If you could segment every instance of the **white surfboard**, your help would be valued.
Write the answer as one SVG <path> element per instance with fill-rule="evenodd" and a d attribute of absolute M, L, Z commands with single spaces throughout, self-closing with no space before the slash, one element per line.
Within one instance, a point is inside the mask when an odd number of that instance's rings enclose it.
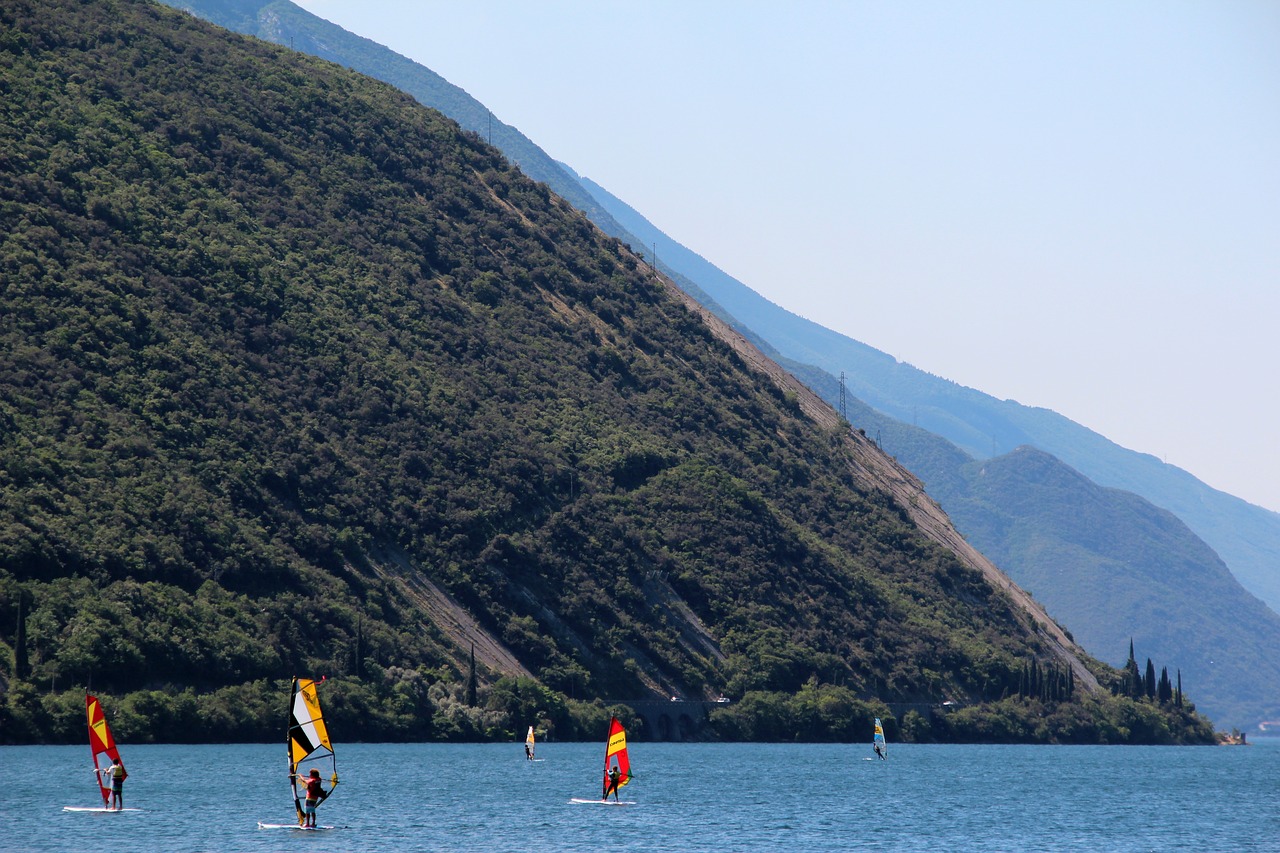
<path fill-rule="evenodd" d="M 338 828 L 330 825 L 318 825 L 313 827 L 303 826 L 296 823 L 287 824 L 273 823 L 259 821 L 257 826 L 261 829 L 274 829 L 304 831 L 308 832 L 332 830 Z"/>
<path fill-rule="evenodd" d="M 570 803 L 575 804 L 588 804 L 601 805 L 620 806 L 635 805 L 637 801 L 619 801 L 610 799 L 606 800 L 579 798 L 571 798 Z"/>
<path fill-rule="evenodd" d="M 67 812 L 94 813 L 111 814 L 125 812 L 141 812 L 143 809 L 133 808 L 116 809 L 103 807 L 82 807 L 64 806 L 63 811 Z"/>

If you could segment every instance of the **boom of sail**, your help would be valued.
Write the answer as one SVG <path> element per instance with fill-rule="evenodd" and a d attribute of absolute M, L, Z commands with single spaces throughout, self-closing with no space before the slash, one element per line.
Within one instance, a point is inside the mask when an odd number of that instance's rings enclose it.
<path fill-rule="evenodd" d="M 321 799 L 327 798 L 339 781 L 336 769 L 336 758 L 319 703 L 317 687 L 321 682 L 310 679 L 293 678 L 291 693 L 289 723 L 287 737 L 289 756 L 289 774 L 299 825 L 303 825 L 305 818 L 302 801 L 305 797 L 306 777 L 312 767 L 320 770 L 321 778 L 327 779 L 331 786 Z"/>

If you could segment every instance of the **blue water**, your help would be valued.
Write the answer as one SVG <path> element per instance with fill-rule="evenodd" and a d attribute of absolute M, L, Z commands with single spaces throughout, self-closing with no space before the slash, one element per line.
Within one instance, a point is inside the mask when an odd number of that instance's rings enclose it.
<path fill-rule="evenodd" d="M 1227 747 L 890 746 L 888 762 L 868 761 L 870 745 L 631 744 L 634 782 L 623 789 L 624 807 L 571 804 L 569 799 L 598 797 L 603 763 L 602 744 L 540 744 L 538 763 L 525 762 L 522 745 L 340 745 L 341 785 L 321 809 L 321 821 L 341 828 L 320 833 L 257 829 L 258 821 L 293 821 L 283 745 L 121 746 L 130 773 L 124 804 L 144 810 L 111 815 L 62 812 L 63 805 L 98 806 L 88 747 L 0 747 L 0 851 L 110 851 L 114 853 L 174 853 L 178 851 L 476 851 L 742 851 L 1108 851 L 1280 851 L 1280 743 Z"/>

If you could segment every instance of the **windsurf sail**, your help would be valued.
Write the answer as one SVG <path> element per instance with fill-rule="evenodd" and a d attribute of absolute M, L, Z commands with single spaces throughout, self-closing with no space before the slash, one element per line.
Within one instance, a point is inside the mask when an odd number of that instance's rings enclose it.
<path fill-rule="evenodd" d="M 534 727 L 530 726 L 525 740 L 526 752 L 526 757 L 530 760 L 534 760 L 536 745 Z"/>
<path fill-rule="evenodd" d="M 99 701 L 95 696 L 86 693 L 86 706 L 89 742 L 94 761 L 95 773 L 103 802 L 104 808 L 109 806 L 111 794 L 110 766 L 118 762 L 123 771 L 123 763 Z M 126 772 L 122 778 L 127 778 Z"/>
<path fill-rule="evenodd" d="M 328 797 L 339 782 L 336 767 L 336 758 L 319 703 L 317 689 L 322 680 L 293 678 L 287 738 L 289 755 L 289 774 L 299 826 L 305 822 L 303 801 L 306 797 L 307 780 L 313 769 L 318 770 L 321 779 L 328 782 L 330 789 L 321 793 L 320 802 Z"/>
<path fill-rule="evenodd" d="M 880 718 L 875 718 L 874 725 L 873 748 L 877 754 L 883 759 L 887 759 L 887 746 Z"/>
<path fill-rule="evenodd" d="M 618 788 L 625 786 L 631 779 L 630 765 L 627 749 L 625 729 L 616 717 L 612 717 L 606 747 L 603 788 L 602 799 L 610 792 L 610 772 L 612 768 L 617 767 L 619 772 Z"/>

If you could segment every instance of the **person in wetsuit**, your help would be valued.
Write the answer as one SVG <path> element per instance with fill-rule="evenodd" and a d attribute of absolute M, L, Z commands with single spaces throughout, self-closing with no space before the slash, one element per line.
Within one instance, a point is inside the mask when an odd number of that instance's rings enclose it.
<path fill-rule="evenodd" d="M 607 775 L 609 780 L 601 800 L 607 800 L 609 793 L 612 792 L 615 797 L 615 802 L 619 801 L 619 788 L 621 777 L 619 767 L 615 763 Z"/>

